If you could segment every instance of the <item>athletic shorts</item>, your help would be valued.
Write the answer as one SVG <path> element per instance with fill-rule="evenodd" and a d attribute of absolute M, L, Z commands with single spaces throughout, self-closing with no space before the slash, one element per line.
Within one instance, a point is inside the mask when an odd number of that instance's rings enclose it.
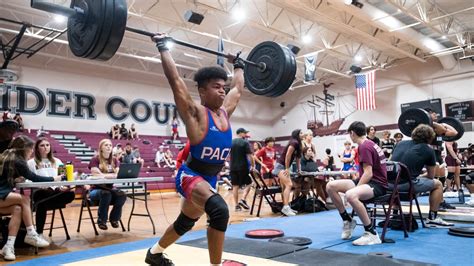
<path fill-rule="evenodd" d="M 385 188 L 380 184 L 376 182 L 371 180 L 367 185 L 368 185 L 373 189 L 374 197 L 379 197 L 385 195 L 387 189 Z M 355 180 L 352 181 L 357 185 L 359 181 L 359 179 Z"/>
<path fill-rule="evenodd" d="M 342 170 L 343 171 L 348 171 L 352 169 L 350 168 L 354 167 L 350 164 L 344 164 Z"/>
<path fill-rule="evenodd" d="M 178 128 L 172 128 L 172 132 L 174 133 L 178 133 Z"/>
<path fill-rule="evenodd" d="M 242 170 L 238 171 L 231 171 L 230 174 L 232 181 L 232 185 L 235 186 L 242 186 L 251 184 L 251 179 L 249 175 L 249 171 L 247 170 Z"/>
<path fill-rule="evenodd" d="M 187 199 L 191 199 L 191 194 L 193 189 L 196 184 L 202 181 L 208 182 L 212 189 L 216 189 L 217 180 L 217 176 L 208 176 L 202 175 L 192 170 L 185 165 L 182 165 L 178 171 L 175 180 L 178 193 Z"/>
<path fill-rule="evenodd" d="M 460 166 L 460 164 L 458 164 L 456 160 L 451 156 L 447 156 L 445 159 L 446 164 L 451 167 Z"/>
<path fill-rule="evenodd" d="M 264 179 L 272 179 L 273 177 L 272 172 L 271 174 L 271 170 L 270 172 L 262 173 L 263 180 Z"/>
<path fill-rule="evenodd" d="M 276 162 L 275 167 L 272 172 L 272 173 L 274 176 L 278 176 L 278 175 L 281 171 L 285 170 L 285 169 L 284 165 L 280 164 L 281 163 L 277 163 Z"/>
<path fill-rule="evenodd" d="M 413 186 L 416 193 L 430 192 L 431 191 L 435 188 L 435 183 L 434 179 L 432 179 L 424 177 L 417 177 L 416 179 L 412 180 Z M 398 186 L 400 192 L 408 192 L 409 190 L 409 184 L 407 183 L 403 183 Z M 389 184 L 389 189 L 391 189 L 394 187 Z"/>

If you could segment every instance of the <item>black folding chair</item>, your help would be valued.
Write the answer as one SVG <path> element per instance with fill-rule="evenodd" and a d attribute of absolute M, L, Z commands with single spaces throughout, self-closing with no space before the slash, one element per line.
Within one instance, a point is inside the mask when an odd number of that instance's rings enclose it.
<path fill-rule="evenodd" d="M 255 184 L 255 191 L 250 212 L 252 216 L 257 196 L 260 195 L 260 198 L 257 211 L 257 217 L 259 217 L 263 200 L 264 198 L 272 208 L 272 210 L 275 214 L 281 211 L 281 207 L 279 211 L 277 207 L 283 204 L 276 200 L 276 194 L 283 192 L 280 186 L 267 186 L 264 181 L 261 175 L 257 171 L 253 171 L 249 174 Z"/>

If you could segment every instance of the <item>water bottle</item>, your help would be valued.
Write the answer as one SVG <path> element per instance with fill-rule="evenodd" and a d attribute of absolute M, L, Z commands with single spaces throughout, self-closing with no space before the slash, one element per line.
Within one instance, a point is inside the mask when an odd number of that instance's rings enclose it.
<path fill-rule="evenodd" d="M 460 204 L 464 204 L 465 202 L 463 189 L 461 188 L 460 188 L 458 193 L 459 201 Z"/>
<path fill-rule="evenodd" d="M 67 162 L 66 166 L 65 167 L 66 171 L 66 175 L 67 181 L 74 181 L 74 168 L 71 162 Z"/>

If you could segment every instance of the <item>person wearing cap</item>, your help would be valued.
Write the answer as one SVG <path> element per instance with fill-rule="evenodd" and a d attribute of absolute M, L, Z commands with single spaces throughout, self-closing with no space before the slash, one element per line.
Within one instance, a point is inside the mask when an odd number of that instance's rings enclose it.
<path fill-rule="evenodd" d="M 250 189 L 251 179 L 249 173 L 250 168 L 254 169 L 255 163 L 252 151 L 249 143 L 246 139 L 249 131 L 243 128 L 240 128 L 236 130 L 237 137 L 232 140 L 231 152 L 230 154 L 231 158 L 230 163 L 230 174 L 232 182 L 233 188 L 233 197 L 235 205 L 235 211 L 241 211 L 243 207 L 246 211 L 249 207 L 246 201 L 246 198 L 248 194 Z M 239 202 L 238 198 L 239 188 L 243 186 L 243 193 L 242 198 Z"/>

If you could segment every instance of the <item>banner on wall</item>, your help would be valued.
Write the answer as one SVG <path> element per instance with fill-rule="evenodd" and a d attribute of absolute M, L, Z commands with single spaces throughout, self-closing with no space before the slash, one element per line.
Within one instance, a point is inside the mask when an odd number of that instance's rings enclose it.
<path fill-rule="evenodd" d="M 474 100 L 469 101 L 461 102 L 445 104 L 445 108 L 446 116 L 454 117 L 462 121 L 474 121 Z"/>
<path fill-rule="evenodd" d="M 434 99 L 421 101 L 406 103 L 401 104 L 401 111 L 402 113 L 408 109 L 415 108 L 425 108 L 429 107 L 430 108 L 435 112 L 436 112 L 438 117 L 442 117 L 443 116 L 442 107 L 442 103 L 440 98 L 436 98 Z"/>
<path fill-rule="evenodd" d="M 306 82 L 310 82 L 315 80 L 315 73 L 316 67 L 317 55 L 312 55 L 314 56 L 306 56 L 304 57 L 305 69 L 304 81 Z"/>
<path fill-rule="evenodd" d="M 0 106 L 1 110 L 10 108 L 12 113 L 19 113 L 23 115 L 38 115 L 43 113 L 47 116 L 58 118 L 89 120 L 97 120 L 97 110 L 101 113 L 106 113 L 112 123 L 121 122 L 131 118 L 138 123 L 155 122 L 162 125 L 168 124 L 172 117 L 177 113 L 175 104 L 157 101 L 140 99 L 134 99 L 130 100 L 117 96 L 108 97 L 104 103 L 97 104 L 95 95 L 78 91 L 58 90 L 49 88 L 45 91 L 32 86 L 16 84 L 2 84 L 0 87 Z"/>

